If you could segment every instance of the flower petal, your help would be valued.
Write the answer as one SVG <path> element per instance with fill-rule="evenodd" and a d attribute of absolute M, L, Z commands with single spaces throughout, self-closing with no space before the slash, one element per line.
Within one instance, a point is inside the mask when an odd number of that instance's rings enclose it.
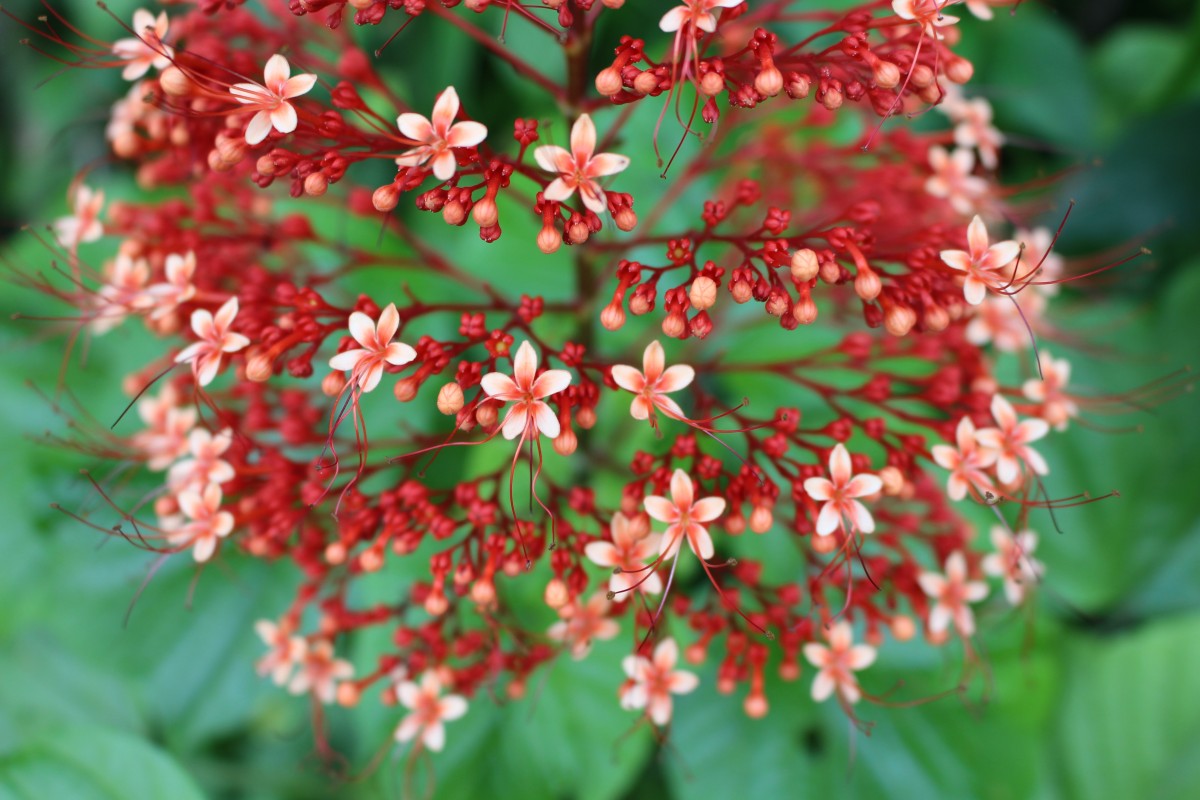
<path fill-rule="evenodd" d="M 832 482 L 825 478 L 819 477 L 815 477 L 806 479 L 803 484 L 805 492 L 816 501 L 829 501 L 832 497 L 834 488 Z"/>
<path fill-rule="evenodd" d="M 348 319 L 348 330 L 354 339 L 365 348 L 372 351 L 377 349 L 377 345 L 375 333 L 376 327 L 374 321 L 366 314 L 360 311 L 353 311 Z"/>
<path fill-rule="evenodd" d="M 645 348 L 643 356 L 643 370 L 646 383 L 654 384 L 663 373 L 665 365 L 665 357 L 664 350 L 660 342 L 655 339 Z"/>
<path fill-rule="evenodd" d="M 585 113 L 580 116 L 573 125 L 570 138 L 571 149 L 574 160 L 579 164 L 585 164 L 591 159 L 595 149 L 596 141 L 596 128 L 589 115 Z"/>
<path fill-rule="evenodd" d="M 534 159 L 542 169 L 548 172 L 556 172 L 569 171 L 572 160 L 568 151 L 558 145 L 544 145 L 536 148 L 534 152 Z M 565 165 L 569 168 L 566 170 L 560 169 L 560 165 Z"/>
<path fill-rule="evenodd" d="M 397 118 L 397 126 L 401 134 L 420 143 L 430 143 L 435 139 L 432 125 L 428 119 L 419 114 L 409 112 L 400 114 Z"/>
<path fill-rule="evenodd" d="M 623 155 L 607 153 L 595 155 L 588 163 L 584 174 L 591 178 L 603 177 L 619 173 L 625 170 L 630 165 L 630 159 Z"/>
<path fill-rule="evenodd" d="M 704 523 L 714 521 L 724 513 L 726 506 L 726 500 L 721 497 L 712 496 L 701 499 L 692 506 L 690 515 L 692 519 L 697 522 Z"/>
<path fill-rule="evenodd" d="M 643 500 L 645 509 L 651 518 L 662 522 L 673 523 L 677 522 L 680 518 L 680 513 L 678 508 L 669 500 L 664 497 L 658 496 L 648 496 Z"/>
<path fill-rule="evenodd" d="M 549 183 L 543 193 L 543 195 L 546 200 L 557 202 L 563 202 L 570 198 L 575 192 L 575 187 L 561 178 L 556 178 Z"/>
<path fill-rule="evenodd" d="M 487 137 L 487 128 L 483 124 L 472 121 L 463 121 L 452 126 L 448 133 L 446 141 L 450 147 L 472 147 L 482 142 Z"/>
<path fill-rule="evenodd" d="M 460 108 L 460 102 L 456 91 L 453 86 L 449 86 L 439 95 L 435 103 L 431 119 L 433 129 L 439 138 L 445 138 L 452 123 Z"/>
<path fill-rule="evenodd" d="M 823 505 L 818 517 L 816 527 L 816 534 L 819 536 L 828 536 L 838 529 L 843 524 L 836 504 L 832 502 L 827 502 Z"/>
<path fill-rule="evenodd" d="M 687 536 L 689 545 L 695 554 L 703 560 L 707 561 L 713 557 L 715 550 L 711 536 L 707 529 L 702 525 L 693 522 L 688 527 Z"/>
<path fill-rule="evenodd" d="M 526 404 L 519 404 L 512 407 L 509 411 L 503 423 L 502 431 L 504 438 L 511 440 L 522 434 L 526 429 L 528 418 L 528 410 Z"/>
<path fill-rule="evenodd" d="M 264 83 L 267 88 L 273 92 L 282 84 L 286 83 L 290 75 L 290 65 L 286 58 L 280 54 L 275 54 L 270 57 L 266 63 L 264 70 Z"/>
<path fill-rule="evenodd" d="M 852 465 L 850 455 L 843 444 L 838 443 L 831 452 L 829 460 L 830 476 L 835 487 L 845 487 L 852 475 Z"/>
<path fill-rule="evenodd" d="M 627 391 L 635 393 L 640 393 L 644 388 L 646 381 L 642 373 L 630 366 L 626 365 L 614 365 L 611 370 L 612 376 L 615 383 L 621 388 Z"/>
<path fill-rule="evenodd" d="M 316 74 L 306 73 L 294 76 L 287 80 L 283 86 L 282 95 L 285 99 L 293 98 L 305 94 L 311 90 L 317 81 Z"/>
<path fill-rule="evenodd" d="M 551 438 L 557 437 L 561 431 L 559 422 L 557 417 L 551 408 L 545 402 L 535 402 L 532 409 L 537 429 L 543 434 Z"/>
<path fill-rule="evenodd" d="M 657 392 L 667 393 L 676 391 L 686 387 L 694 381 L 695 371 L 691 366 L 679 364 L 670 367 L 663 372 L 655 388 Z"/>
<path fill-rule="evenodd" d="M 481 380 L 481 386 L 489 396 L 500 400 L 511 401 L 519 399 L 523 393 L 510 376 L 494 371 L 483 376 Z"/>
<path fill-rule="evenodd" d="M 694 492 L 691 479 L 684 470 L 678 468 L 673 472 L 670 484 L 670 489 L 673 503 L 679 510 L 686 510 L 691 508 L 694 498 Z"/>
<path fill-rule="evenodd" d="M 435 177 L 441 181 L 447 181 L 451 179 L 457 170 L 458 163 L 456 158 L 451 150 L 447 149 L 437 154 L 434 158 L 431 165 L 432 171 Z"/>
<path fill-rule="evenodd" d="M 532 396 L 536 399 L 542 399 L 558 393 L 567 388 L 572 378 L 570 373 L 565 370 L 553 369 L 544 371 L 533 383 L 531 389 Z"/>
<path fill-rule="evenodd" d="M 524 341 L 519 347 L 513 360 L 514 366 L 514 380 L 517 386 L 524 390 L 530 389 L 533 384 L 537 369 L 538 360 L 536 352 L 528 341 Z"/>

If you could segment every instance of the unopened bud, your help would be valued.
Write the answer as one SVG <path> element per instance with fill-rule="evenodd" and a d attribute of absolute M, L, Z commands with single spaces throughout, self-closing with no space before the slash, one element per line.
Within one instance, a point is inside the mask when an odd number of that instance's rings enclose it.
<path fill-rule="evenodd" d="M 747 715 L 752 718 L 757 719 L 764 717 L 769 710 L 769 706 L 765 696 L 760 693 L 748 695 L 744 702 L 744 710 Z"/>
<path fill-rule="evenodd" d="M 348 0 L 349 4 L 357 10 L 364 10 L 370 7 L 374 4 L 375 0 Z"/>
<path fill-rule="evenodd" d="M 365 572 L 377 572 L 382 568 L 384 561 L 382 550 L 375 547 L 370 547 L 362 552 L 358 559 L 358 563 L 361 569 Z"/>
<path fill-rule="evenodd" d="M 588 430 L 593 428 L 597 420 L 594 408 L 590 406 L 586 406 L 579 409 L 575 412 L 575 422 L 581 429 Z"/>
<path fill-rule="evenodd" d="M 606 306 L 601 313 L 600 318 L 601 323 L 605 329 L 612 331 L 620 329 L 626 321 L 626 315 L 622 305 L 618 299 L 615 299 Z"/>
<path fill-rule="evenodd" d="M 387 184 L 376 189 L 372 195 L 372 203 L 375 209 L 384 213 L 392 211 L 398 204 L 400 193 L 397 187 L 393 184 Z"/>
<path fill-rule="evenodd" d="M 723 526 L 727 533 L 734 536 L 738 536 L 745 532 L 746 526 L 746 518 L 739 513 L 735 513 L 727 516 L 723 523 Z"/>
<path fill-rule="evenodd" d="M 445 222 L 451 225 L 460 225 L 465 221 L 467 214 L 466 210 L 462 204 L 455 199 L 446 203 L 442 211 Z"/>
<path fill-rule="evenodd" d="M 790 301 L 788 296 L 785 292 L 778 290 L 773 290 L 770 294 L 765 304 L 765 310 L 773 316 L 779 317 L 788 312 Z"/>
<path fill-rule="evenodd" d="M 569 599 L 569 593 L 566 584 L 560 579 L 556 577 L 550 580 L 547 585 L 544 592 L 544 599 L 549 608 L 558 609 L 565 605 Z"/>
<path fill-rule="evenodd" d="M 444 594 L 440 592 L 432 593 L 425 599 L 424 606 L 425 611 L 432 616 L 436 617 L 442 615 L 448 610 L 449 604 L 447 599 Z"/>
<path fill-rule="evenodd" d="M 618 9 L 623 7 L 625 0 L 602 0 L 602 4 L 606 7 L 610 9 Z"/>
<path fill-rule="evenodd" d="M 604 96 L 612 96 L 617 94 L 621 91 L 623 84 L 619 71 L 611 66 L 601 71 L 597 76 L 595 80 L 595 86 L 598 92 Z"/>
<path fill-rule="evenodd" d="M 188 94 L 191 90 L 191 81 L 184 72 L 177 67 L 172 65 L 163 70 L 159 75 L 159 84 L 165 94 L 177 97 Z"/>
<path fill-rule="evenodd" d="M 480 606 L 486 608 L 492 607 L 496 599 L 495 587 L 490 579 L 476 581 L 473 585 L 470 593 L 472 600 Z"/>
<path fill-rule="evenodd" d="M 898 495 L 903 489 L 905 484 L 905 480 L 902 472 L 896 466 L 888 465 L 881 469 L 878 474 L 883 484 L 883 494 L 891 496 Z"/>
<path fill-rule="evenodd" d="M 730 289 L 733 300 L 740 304 L 747 302 L 753 297 L 753 287 L 748 281 L 740 280 L 736 280 L 732 282 Z"/>
<path fill-rule="evenodd" d="M 394 390 L 394 394 L 397 400 L 403 402 L 411 401 L 417 394 L 420 384 L 416 378 L 409 376 L 398 381 L 395 385 Z"/>
<path fill-rule="evenodd" d="M 884 316 L 884 328 L 890 334 L 896 336 L 904 336 L 910 331 L 917 321 L 917 314 L 910 306 L 899 304 L 895 304 L 886 309 Z"/>
<path fill-rule="evenodd" d="M 484 427 L 489 427 L 495 424 L 498 418 L 498 411 L 495 405 L 489 403 L 478 406 L 475 411 L 475 418 L 477 423 Z"/>
<path fill-rule="evenodd" d="M 935 75 L 933 69 L 923 64 L 918 64 L 912 68 L 909 79 L 909 83 L 916 88 L 924 88 L 929 86 L 934 83 Z"/>
<path fill-rule="evenodd" d="M 713 306 L 717 298 L 718 286 L 713 279 L 703 275 L 698 277 L 693 281 L 689 291 L 689 299 L 693 307 L 699 310 L 705 310 Z"/>
<path fill-rule="evenodd" d="M 617 211 L 613 216 L 614 222 L 619 229 L 626 232 L 633 230 L 636 227 L 638 219 L 636 214 L 632 208 L 628 206 L 624 206 Z"/>
<path fill-rule="evenodd" d="M 327 563 L 331 565 L 339 565 L 344 563 L 347 553 L 345 545 L 340 540 L 329 544 L 325 549 L 324 554 L 324 558 Z"/>
<path fill-rule="evenodd" d="M 661 327 L 664 335 L 673 338 L 682 338 L 687 329 L 687 320 L 682 314 L 675 312 L 667 315 L 664 319 Z"/>
<path fill-rule="evenodd" d="M 246 361 L 244 374 L 247 379 L 253 382 L 264 382 L 270 379 L 273 369 L 273 359 L 266 353 L 258 352 L 249 356 Z"/>
<path fill-rule="evenodd" d="M 831 111 L 836 110 L 842 106 L 844 101 L 844 94 L 839 90 L 832 88 L 825 91 L 821 98 L 821 102 L 824 107 Z"/>
<path fill-rule="evenodd" d="M 322 172 L 315 172 L 308 175 L 304 181 L 304 189 L 305 193 L 311 196 L 320 196 L 326 193 L 328 185 L 328 180 L 326 175 Z"/>
<path fill-rule="evenodd" d="M 950 320 L 949 313 L 942 307 L 937 305 L 925 306 L 922 318 L 922 322 L 926 330 L 932 332 L 938 332 L 945 329 L 949 324 Z"/>
<path fill-rule="evenodd" d="M 958 84 L 964 84 L 970 81 L 973 76 L 974 70 L 973 64 L 965 58 L 957 57 L 951 57 L 945 64 L 944 71 L 947 78 L 951 81 Z"/>
<path fill-rule="evenodd" d="M 756 77 L 754 83 L 755 89 L 761 94 L 769 97 L 777 95 L 783 89 L 783 76 L 779 69 L 771 64 L 760 71 Z"/>
<path fill-rule="evenodd" d="M 764 505 L 754 507 L 750 517 L 749 524 L 750 529 L 755 533 L 760 534 L 764 533 L 770 529 L 773 523 L 773 514 L 771 508 Z"/>
<path fill-rule="evenodd" d="M 879 295 L 882 289 L 882 283 L 877 273 L 870 269 L 864 266 L 859 268 L 854 281 L 854 288 L 859 297 L 866 302 L 870 302 L 876 299 Z"/>
<path fill-rule="evenodd" d="M 464 405 L 464 395 L 461 386 L 456 382 L 450 382 L 441 387 L 438 394 L 437 401 L 437 407 L 440 413 L 447 415 L 456 414 Z"/>
<path fill-rule="evenodd" d="M 486 196 L 473 206 L 472 215 L 473 221 L 482 228 L 488 228 L 497 224 L 498 218 L 498 210 L 497 205 L 491 197 Z"/>
<path fill-rule="evenodd" d="M 575 433 L 570 428 L 564 427 L 558 436 L 553 439 L 553 448 L 559 455 L 568 456 L 576 451 L 578 444 L 578 439 Z"/>
<path fill-rule="evenodd" d="M 337 396 L 342 391 L 346 384 L 344 373 L 340 372 L 330 372 L 322 379 L 321 386 L 321 390 L 324 395 L 331 397 Z"/>
<path fill-rule="evenodd" d="M 634 90 L 640 94 L 649 94 L 657 89 L 659 82 L 658 77 L 651 71 L 643 71 L 634 79 L 633 86 Z"/>
<path fill-rule="evenodd" d="M 838 545 L 837 537 L 832 535 L 822 536 L 811 536 L 811 546 L 814 553 L 821 555 L 830 553 L 837 549 Z"/>
<path fill-rule="evenodd" d="M 699 86 L 701 92 L 706 95 L 713 96 L 721 92 L 725 87 L 725 81 L 722 75 L 714 71 L 711 71 L 704 74 L 700 81 Z"/>
<path fill-rule="evenodd" d="M 256 162 L 256 171 L 260 174 L 266 176 L 271 176 L 276 174 L 276 169 L 275 160 L 269 155 L 265 155 L 258 158 Z"/>
<path fill-rule="evenodd" d="M 798 74 L 793 74 L 788 77 L 786 84 L 786 89 L 789 96 L 796 99 L 802 99 L 808 96 L 811 88 L 811 79 L 806 76 Z"/>
<path fill-rule="evenodd" d="M 893 618 L 890 625 L 893 636 L 900 641 L 906 641 L 911 639 L 915 634 L 915 625 L 912 619 L 906 616 L 901 615 Z"/>
<path fill-rule="evenodd" d="M 491 0 L 464 0 L 464 5 L 470 10 L 476 13 L 481 13 L 486 10 Z"/>
<path fill-rule="evenodd" d="M 536 242 L 538 247 L 543 253 L 548 254 L 553 253 L 559 249 L 562 243 L 562 236 L 552 222 L 545 224 L 537 236 Z"/>
<path fill-rule="evenodd" d="M 346 682 L 338 685 L 336 692 L 336 700 L 339 705 L 345 707 L 353 707 L 357 705 L 361 696 L 360 688 L 354 682 Z"/>
<path fill-rule="evenodd" d="M 793 279 L 799 282 L 807 282 L 816 277 L 820 269 L 819 261 L 815 252 L 807 247 L 793 252 L 790 269 Z"/>
<path fill-rule="evenodd" d="M 587 224 L 581 216 L 574 216 L 568 222 L 566 226 L 566 240 L 572 244 L 576 245 L 585 243 L 588 239 L 590 234 Z"/>

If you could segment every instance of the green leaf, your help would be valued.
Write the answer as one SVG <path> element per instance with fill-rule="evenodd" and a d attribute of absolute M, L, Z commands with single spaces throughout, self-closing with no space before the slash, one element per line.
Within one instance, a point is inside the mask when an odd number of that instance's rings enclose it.
<path fill-rule="evenodd" d="M 1147 628 L 1113 642 L 1091 641 L 1076 649 L 1071 660 L 1071 678 L 1054 733 L 1055 760 L 1059 765 L 1062 798 L 1179 798 L 1200 796 L 1200 774 L 1195 765 L 1200 763 L 1200 684 L 1194 679 L 1196 663 L 1200 660 L 1200 616 L 1193 615 Z"/>
<path fill-rule="evenodd" d="M 23 800 L 45 800 L 49 798 L 69 798 L 77 800 L 202 800 L 203 796 L 187 774 L 158 749 L 138 739 L 116 730 L 83 725 L 45 729 L 28 737 L 16 748 L 0 751 L 0 795 Z"/>

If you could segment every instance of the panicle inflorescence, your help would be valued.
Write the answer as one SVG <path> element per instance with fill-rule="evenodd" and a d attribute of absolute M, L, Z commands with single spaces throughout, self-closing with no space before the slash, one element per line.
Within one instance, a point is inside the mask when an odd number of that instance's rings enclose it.
<path fill-rule="evenodd" d="M 257 627 L 267 649 L 259 670 L 293 692 L 354 706 L 372 690 L 383 703 L 403 705 L 395 738 L 436 752 L 469 699 L 497 687 L 519 698 L 536 670 L 562 653 L 587 658 L 593 643 L 625 634 L 630 651 L 615 701 L 666 726 L 675 696 L 697 688 L 696 676 L 676 664 L 715 663 L 717 691 L 746 690 L 746 714 L 767 714 L 766 672 L 791 681 L 814 669 L 813 698 L 878 699 L 859 683 L 886 638 L 962 639 L 968 651 L 990 576 L 1011 603 L 1025 602 L 1042 576 L 1031 513 L 1087 500 L 1046 496 L 1038 441 L 1090 405 L 1069 383 L 1069 363 L 1036 349 L 1050 298 L 1069 273 L 1048 230 L 1022 229 L 1003 239 L 1006 222 L 1026 215 L 995 175 L 1003 142 L 984 99 L 962 96 L 972 65 L 953 51 L 960 32 L 934 0 L 874 2 L 843 12 L 798 3 L 691 0 L 665 14 L 659 30 L 620 38 L 611 63 L 589 76 L 598 4 L 560 0 L 552 23 L 519 3 L 318 2 L 297 1 L 286 19 L 216 2 L 135 15 L 128 39 L 71 43 L 53 27 L 30 26 L 70 64 L 120 68 L 132 87 L 113 104 L 107 135 L 113 154 L 133 170 L 139 191 L 116 200 L 79 182 L 72 190 L 73 213 L 43 236 L 56 270 L 24 278 L 71 306 L 74 335 L 97 336 L 135 317 L 164 345 L 126 378 L 141 428 L 76 425 L 78 447 L 163 474 L 163 488 L 131 508 L 97 482 L 130 541 L 165 555 L 187 551 L 200 563 L 238 551 L 301 575 L 294 601 Z M 539 119 L 517 102 L 479 122 L 486 86 L 469 92 L 438 84 L 431 110 L 398 95 L 383 57 L 372 60 L 343 28 L 425 15 L 458 29 L 566 115 Z M 509 217 L 529 215 L 520 263 L 461 255 L 402 200 L 495 243 Z M 565 78 L 483 32 L 476 14 L 540 29 L 568 58 Z M 686 149 L 639 219 L 630 189 L 661 170 L 653 154 L 669 108 L 683 139 L 703 133 L 704 147 Z M 386 602 L 358 604 L 354 579 L 404 563 L 422 565 Z M 391 646 L 356 664 L 338 656 L 346 636 L 375 625 L 391 631 Z M 953 126 L 923 134 L 881 119 L 940 105 Z M 510 612 L 515 581 L 539 584 L 546 625 Z M 631 134 L 637 103 L 663 97 L 654 143 Z M 971 501 L 997 514 L 989 546 L 962 510 Z M 1021 359 L 1025 380 L 1010 385 L 995 367 L 998 356 Z M 765 556 L 761 536 L 786 539 L 791 562 Z M 539 276 L 571 270 L 572 289 L 552 292 Z M 833 133 L 838 114 L 859 123 L 853 136 Z M 372 184 L 372 161 L 395 177 Z M 1176 380 L 1147 391 L 1160 397 L 1182 385 Z M 970 2 L 970 11 L 988 17 L 992 2 Z M 499 458 L 461 459 L 481 447 Z"/>

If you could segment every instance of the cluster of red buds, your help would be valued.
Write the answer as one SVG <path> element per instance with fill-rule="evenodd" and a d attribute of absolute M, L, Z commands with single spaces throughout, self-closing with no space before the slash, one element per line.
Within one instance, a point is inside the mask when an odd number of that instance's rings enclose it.
<path fill-rule="evenodd" d="M 118 525 L 93 515 L 84 522 L 167 558 L 258 558 L 301 576 L 290 606 L 264 609 L 262 674 L 327 704 L 398 703 L 396 739 L 433 752 L 481 689 L 520 698 L 535 672 L 558 657 L 586 658 L 593 640 L 627 637 L 630 656 L 613 667 L 613 701 L 665 727 L 674 695 L 697 690 L 699 678 L 678 664 L 716 663 L 716 692 L 742 692 L 747 715 L 768 714 L 767 669 L 845 707 L 882 696 L 859 683 L 887 638 L 960 643 L 971 671 L 975 607 L 1025 603 L 1043 576 L 1033 551 L 1054 510 L 1090 499 L 1046 495 L 1038 440 L 1111 397 L 1085 397 L 1069 385 L 1069 364 L 1037 346 L 1056 334 L 1046 309 L 1059 284 L 1089 271 L 1052 253 L 1056 232 L 1014 226 L 1032 213 L 996 176 L 1004 141 L 986 100 L 960 88 L 971 76 L 952 9 L 990 19 L 995 1 L 874 0 L 841 12 L 791 0 L 691 0 L 664 11 L 659 30 L 602 42 L 597 17 L 620 27 L 622 0 L 542 0 L 556 15 L 508 0 L 319 0 L 242 4 L 202 0 L 134 14 L 123 39 L 102 41 L 50 8 L 30 44 L 71 65 L 120 69 L 131 89 L 113 104 L 107 139 L 143 192 L 106 203 L 93 174 L 72 185 L 73 214 L 42 236 L 60 269 L 28 280 L 72 307 L 75 336 L 98 337 L 119 324 L 139 324 L 157 338 L 159 355 L 125 378 L 135 412 L 111 430 L 78 424 L 76 446 L 165 476 L 158 492 L 131 504 L 97 480 Z M 428 118 L 389 83 L 387 55 L 365 53 L 354 28 L 417 19 L 457 28 L 560 116 L 535 120 L 516 97 L 488 127 L 471 115 L 481 101 L 440 83 Z M 507 257 L 470 256 L 415 206 L 495 243 L 505 216 L 536 215 Z M 511 49 L 481 25 L 486 15 L 545 35 L 545 55 Z M 356 579 L 408 565 L 387 601 L 357 603 Z M 391 644 L 364 662 L 338 657 L 359 630 L 386 627 Z M 915 134 L 903 117 L 934 108 L 949 124 Z M 680 133 L 671 164 L 656 156 L 660 133 Z M 994 516 L 990 536 L 977 537 L 970 506 Z M 545 607 L 518 608 L 534 584 Z M 372 163 L 396 169 L 382 186 Z"/>

